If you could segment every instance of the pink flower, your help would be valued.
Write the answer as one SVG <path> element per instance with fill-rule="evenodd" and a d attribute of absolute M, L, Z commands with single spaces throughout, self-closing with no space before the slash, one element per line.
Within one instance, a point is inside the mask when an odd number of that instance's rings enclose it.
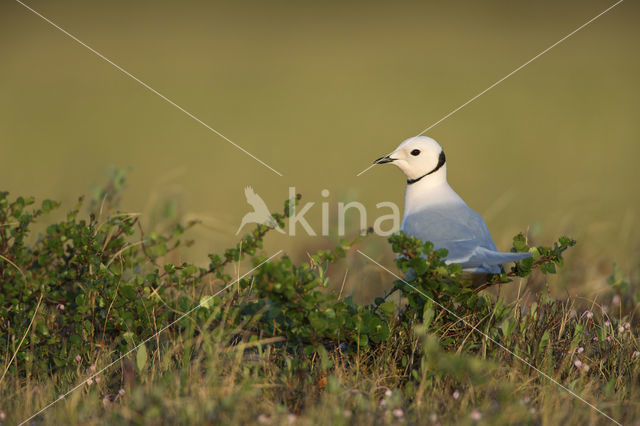
<path fill-rule="evenodd" d="M 606 320 L 604 323 L 605 326 L 608 327 L 612 324 L 611 323 L 609 320 Z"/>
<path fill-rule="evenodd" d="M 457 400 L 460 396 L 460 392 L 457 390 L 456 389 L 453 393 L 453 398 Z"/>
<path fill-rule="evenodd" d="M 62 311 L 66 310 L 65 309 L 65 305 L 60 303 L 60 304 L 57 305 L 57 308 Z"/>
<path fill-rule="evenodd" d="M 392 391 L 388 389 L 385 392 L 385 396 L 387 397 L 391 397 L 392 395 Z"/>
<path fill-rule="evenodd" d="M 386 401 L 383 397 L 379 402 L 379 407 L 384 407 L 386 405 Z"/>
<path fill-rule="evenodd" d="M 99 376 L 96 376 L 95 378 L 95 382 L 98 383 L 100 383 L 101 379 Z"/>
<path fill-rule="evenodd" d="M 598 342 L 599 340 L 597 336 L 594 336 L 593 339 L 594 342 Z"/>
<path fill-rule="evenodd" d="M 393 410 L 393 414 L 396 418 L 400 419 L 403 418 L 404 414 L 402 409 L 401 408 L 397 408 Z"/>
<path fill-rule="evenodd" d="M 584 351 L 584 348 L 582 347 L 578 347 L 576 351 L 579 355 L 580 354 Z"/>
<path fill-rule="evenodd" d="M 82 359 L 80 355 L 78 355 L 80 354 L 76 355 L 75 359 L 77 362 L 81 362 Z"/>
<path fill-rule="evenodd" d="M 635 358 L 639 358 L 640 356 L 640 351 L 634 351 L 632 355 Z"/>
<path fill-rule="evenodd" d="M 620 304 L 620 299 L 619 295 L 614 295 L 614 296 L 611 301 L 612 305 L 616 306 Z"/>
<path fill-rule="evenodd" d="M 591 311 L 587 310 L 585 310 L 582 316 L 586 316 L 588 320 L 593 318 L 593 313 Z"/>
<path fill-rule="evenodd" d="M 89 378 L 86 380 L 86 384 L 89 386 L 91 386 L 93 383 L 93 379 L 91 378 Z"/>
<path fill-rule="evenodd" d="M 590 366 L 587 364 L 583 364 L 582 369 L 584 370 L 582 371 L 588 372 L 590 370 Z"/>
<path fill-rule="evenodd" d="M 574 360 L 574 363 L 573 363 L 576 368 L 581 368 L 582 366 L 582 362 L 578 359 Z"/>
<path fill-rule="evenodd" d="M 126 392 L 125 391 L 124 389 L 120 389 L 118 392 L 119 396 L 124 396 Z"/>
<path fill-rule="evenodd" d="M 482 415 L 479 410 L 475 409 L 471 412 L 471 418 L 476 421 L 479 421 L 482 417 Z"/>

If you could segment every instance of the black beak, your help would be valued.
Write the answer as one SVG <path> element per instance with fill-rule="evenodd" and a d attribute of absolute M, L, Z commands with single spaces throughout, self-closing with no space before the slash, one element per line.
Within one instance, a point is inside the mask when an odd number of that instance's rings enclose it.
<path fill-rule="evenodd" d="M 377 159 L 372 163 L 374 164 L 384 164 L 392 162 L 396 160 L 397 159 L 390 158 L 388 155 Z"/>

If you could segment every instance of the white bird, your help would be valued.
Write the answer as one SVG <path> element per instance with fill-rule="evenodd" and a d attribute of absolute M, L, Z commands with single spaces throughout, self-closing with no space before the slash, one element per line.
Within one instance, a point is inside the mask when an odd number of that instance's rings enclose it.
<path fill-rule="evenodd" d="M 376 160 L 374 164 L 392 163 L 401 169 L 407 177 L 404 214 L 401 228 L 407 235 L 419 238 L 423 241 L 431 241 L 436 249 L 444 248 L 448 250 L 448 255 L 444 260 L 449 264 L 460 264 L 465 272 L 478 273 L 500 273 L 502 264 L 521 260 L 531 256 L 531 253 L 499 252 L 482 217 L 468 206 L 448 184 L 446 176 L 447 166 L 444 151 L 436 141 L 429 137 L 417 136 L 403 141 L 394 152 Z"/>

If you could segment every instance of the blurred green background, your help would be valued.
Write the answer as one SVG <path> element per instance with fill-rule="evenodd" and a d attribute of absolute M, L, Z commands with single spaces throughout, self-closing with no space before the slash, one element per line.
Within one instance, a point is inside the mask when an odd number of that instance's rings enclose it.
<path fill-rule="evenodd" d="M 242 189 L 251 184 L 273 210 L 280 210 L 290 185 L 315 204 L 307 219 L 320 230 L 320 202 L 328 200 L 334 213 L 338 201 L 359 200 L 368 206 L 371 224 L 378 213 L 375 203 L 390 200 L 402 205 L 405 178 L 395 168 L 377 167 L 356 178 L 373 160 L 437 120 L 612 4 L 600 0 L 561 2 L 488 1 L 418 2 L 141 2 L 29 1 L 28 4 L 282 173 L 281 178 L 182 113 L 14 1 L 0 2 L 0 186 L 14 194 L 61 199 L 67 208 L 94 183 L 103 182 L 109 165 L 132 169 L 122 209 L 144 213 L 148 222 L 154 207 L 169 199 L 181 218 L 203 218 L 194 255 L 231 246 L 242 215 L 250 210 Z M 628 0 L 427 133 L 442 144 L 447 154 L 449 181 L 470 206 L 484 216 L 499 248 L 508 249 L 512 234 L 529 229 L 540 244 L 566 232 L 578 239 L 584 266 L 600 272 L 586 277 L 596 288 L 615 260 L 629 271 L 640 259 L 639 207 L 640 104 L 639 5 Z M 301 253 L 329 245 L 322 239 L 306 239 L 300 233 L 297 238 L 270 236 L 269 249 L 283 248 Z M 382 237 L 369 241 L 374 254 L 392 259 Z M 353 219 L 349 234 L 356 235 L 360 225 Z M 327 200 L 319 194 L 325 187 L 331 194 Z"/>

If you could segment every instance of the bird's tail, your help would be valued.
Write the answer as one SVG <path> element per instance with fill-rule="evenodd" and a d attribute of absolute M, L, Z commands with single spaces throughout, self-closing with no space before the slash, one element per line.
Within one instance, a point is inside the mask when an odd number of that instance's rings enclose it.
<path fill-rule="evenodd" d="M 464 259 L 453 259 L 447 258 L 447 261 L 451 263 L 459 263 L 465 268 L 469 268 L 481 266 L 488 267 L 486 266 L 500 265 L 511 262 L 519 261 L 532 256 L 532 253 L 525 252 L 523 253 L 500 252 L 487 249 L 483 247 L 477 247 L 470 256 Z"/>

